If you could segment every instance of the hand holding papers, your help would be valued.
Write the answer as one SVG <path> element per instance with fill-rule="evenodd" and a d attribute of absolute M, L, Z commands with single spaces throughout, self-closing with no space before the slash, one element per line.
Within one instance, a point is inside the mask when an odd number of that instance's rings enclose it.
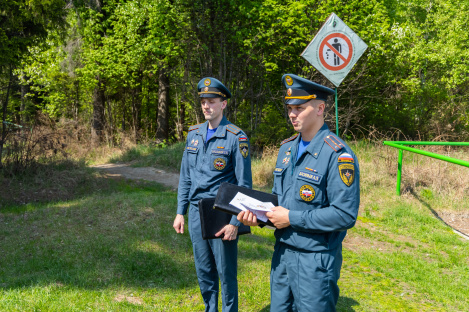
<path fill-rule="evenodd" d="M 257 219 L 267 223 L 268 220 L 266 213 L 272 210 L 270 209 L 276 206 L 270 202 L 262 202 L 254 198 L 240 192 L 239 191 L 229 204 L 238 208 L 243 211 L 247 211 L 247 210 L 251 211 L 256 215 Z"/>
<path fill-rule="evenodd" d="M 262 211 L 261 206 L 269 208 L 278 206 L 278 197 L 275 195 L 252 189 L 225 182 L 221 184 L 216 197 L 214 208 L 234 215 L 238 215 L 242 211 L 250 210 L 257 207 L 246 203 L 252 203 L 252 200 L 244 201 L 246 200 L 240 201 L 252 209 L 249 209 L 242 205 L 234 206 L 236 205 L 231 204 L 232 200 L 241 192 L 241 196 L 250 197 L 262 205 L 258 207 L 258 211 Z M 266 225 L 273 226 L 273 225 L 266 217 L 265 221 L 258 218 L 261 227 Z M 271 205 L 266 206 L 266 203 L 271 203 Z M 264 216 L 265 214 L 267 211 L 264 211 Z"/>

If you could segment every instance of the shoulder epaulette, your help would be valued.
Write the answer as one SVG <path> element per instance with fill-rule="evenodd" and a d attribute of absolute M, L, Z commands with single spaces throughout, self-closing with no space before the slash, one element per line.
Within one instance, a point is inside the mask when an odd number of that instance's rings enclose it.
<path fill-rule="evenodd" d="M 200 123 L 200 124 L 190 126 L 189 129 L 189 131 L 192 131 L 197 129 L 201 127 L 201 125 L 205 124 L 204 123 Z"/>
<path fill-rule="evenodd" d="M 241 129 L 238 127 L 232 124 L 228 124 L 227 126 L 226 124 L 226 129 L 232 133 L 236 135 L 240 132 L 241 132 Z"/>
<path fill-rule="evenodd" d="M 332 135 L 329 135 L 323 139 L 336 153 L 345 147 L 338 138 Z"/>
<path fill-rule="evenodd" d="M 286 143 L 295 139 L 299 134 L 298 133 L 294 135 L 289 138 L 286 139 L 281 142 L 280 145 L 282 145 Z"/>

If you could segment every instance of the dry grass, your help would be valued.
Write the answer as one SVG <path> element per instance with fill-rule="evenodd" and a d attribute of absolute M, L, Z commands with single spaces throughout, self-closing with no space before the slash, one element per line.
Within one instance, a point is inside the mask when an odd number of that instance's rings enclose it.
<path fill-rule="evenodd" d="M 432 199 L 439 197 L 444 198 L 448 209 L 459 209 L 461 201 L 469 195 L 469 168 L 404 151 L 404 157 L 402 170 L 401 191 L 402 195 L 415 194 Z M 377 188 L 384 189 L 395 188 L 396 184 L 398 152 L 396 149 L 382 145 L 382 140 L 374 143 L 366 143 L 361 141 L 348 144 L 357 155 L 359 162 L 361 175 L 360 180 L 362 191 L 372 190 Z M 279 148 L 271 146 L 264 149 L 261 158 L 253 159 L 252 166 L 254 187 L 267 189 L 273 186 L 273 172 Z M 469 160 L 469 150 L 458 147 L 427 146 L 421 148 L 428 151 L 463 160 Z M 372 199 L 379 202 L 379 198 Z"/>
<path fill-rule="evenodd" d="M 275 168 L 276 161 L 279 148 L 275 146 L 270 146 L 263 149 L 262 157 L 252 160 L 252 167 L 253 185 L 258 188 L 263 188 L 272 187 L 273 183 L 273 172 Z"/>
<path fill-rule="evenodd" d="M 101 145 L 92 144 L 91 135 L 91 129 L 87 126 L 76 122 L 72 120 L 62 120 L 57 129 L 63 134 L 66 152 L 74 159 L 79 160 L 85 159 L 89 163 L 106 163 L 111 157 L 115 157 L 122 154 L 127 150 L 137 145 L 135 138 L 128 134 L 119 131 L 111 138 L 106 134 Z"/>
<path fill-rule="evenodd" d="M 26 131 L 20 130 L 11 133 L 8 147 L 12 152 L 3 158 L 5 167 L 0 172 L 0 207 L 12 204 L 22 204 L 63 200 L 68 200 L 84 194 L 90 190 L 106 189 L 108 185 L 105 177 L 87 168 L 90 163 L 105 163 L 113 156 L 121 154 L 135 145 L 129 136 L 121 135 L 118 143 L 107 141 L 98 146 L 92 146 L 91 141 L 90 129 L 73 121 L 63 121 L 56 123 L 45 116 L 39 115 L 33 128 Z"/>
<path fill-rule="evenodd" d="M 469 193 L 469 168 L 432 158 L 404 151 L 403 157 L 401 189 L 401 193 L 418 192 L 424 189 L 430 190 L 436 194 L 450 195 L 451 198 L 460 200 L 466 197 Z M 376 168 L 380 168 L 384 169 L 387 176 L 396 177 L 397 171 L 398 151 L 393 148 L 382 146 L 374 146 L 376 156 L 377 154 Z M 462 160 L 469 160 L 469 150 L 458 147 L 430 146 L 425 146 L 420 149 Z"/>

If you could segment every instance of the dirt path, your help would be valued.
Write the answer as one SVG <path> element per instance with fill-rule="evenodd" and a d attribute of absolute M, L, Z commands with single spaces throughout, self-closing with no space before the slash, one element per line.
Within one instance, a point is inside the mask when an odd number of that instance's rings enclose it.
<path fill-rule="evenodd" d="M 91 167 L 107 172 L 105 173 L 111 177 L 121 177 L 129 179 L 140 179 L 157 182 L 170 187 L 175 190 L 178 186 L 179 178 L 179 174 L 151 167 L 131 167 L 131 164 L 125 163 L 119 164 L 109 164 L 95 165 Z M 469 213 L 465 212 L 438 212 L 436 217 L 440 219 L 455 230 L 456 233 L 469 240 Z"/>
<path fill-rule="evenodd" d="M 174 189 L 178 188 L 179 178 L 179 174 L 170 172 L 164 170 L 151 167 L 131 167 L 131 165 L 127 163 L 122 163 L 118 164 L 106 164 L 90 166 L 105 172 L 109 177 L 120 177 L 137 180 L 139 179 L 156 182 L 170 187 Z"/>
<path fill-rule="evenodd" d="M 438 216 L 436 216 L 449 226 L 459 235 L 469 240 L 469 212 L 462 211 L 450 212 L 441 211 L 437 212 Z"/>

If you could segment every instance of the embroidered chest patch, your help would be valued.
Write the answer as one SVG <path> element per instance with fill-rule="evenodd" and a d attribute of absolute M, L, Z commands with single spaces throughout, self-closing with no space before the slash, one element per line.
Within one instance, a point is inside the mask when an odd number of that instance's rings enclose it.
<path fill-rule="evenodd" d="M 240 141 L 239 145 L 239 149 L 243 157 L 246 158 L 249 154 L 249 146 L 247 142 L 242 142 Z"/>
<path fill-rule="evenodd" d="M 223 170 L 226 166 L 226 161 L 222 158 L 216 158 L 213 163 L 215 169 L 219 170 Z"/>
<path fill-rule="evenodd" d="M 303 185 L 300 189 L 299 194 L 302 200 L 309 202 L 313 200 L 315 196 L 315 191 L 313 187 L 309 185 Z"/>
<path fill-rule="evenodd" d="M 350 163 L 343 163 L 338 165 L 338 168 L 341 179 L 345 184 L 345 185 L 350 186 L 352 185 L 354 181 L 355 171 L 354 164 Z"/>

